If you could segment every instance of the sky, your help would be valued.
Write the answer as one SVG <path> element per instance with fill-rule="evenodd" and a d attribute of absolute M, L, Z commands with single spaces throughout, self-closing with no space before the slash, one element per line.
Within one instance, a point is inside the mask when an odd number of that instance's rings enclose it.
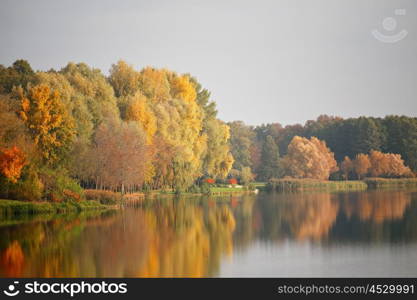
<path fill-rule="evenodd" d="M 128 1 L 46 0 L 0 0 L 0 64 L 8 66 L 18 59 L 27 59 L 35 70 L 61 69 L 69 62 L 84 62 L 108 74 L 111 65 L 121 59 L 139 69 L 148 66 L 171 69 L 180 73 L 190 73 L 206 88 L 211 91 L 212 99 L 216 101 L 220 119 L 226 121 L 241 120 L 250 125 L 278 122 L 284 125 L 306 122 L 323 114 L 345 117 L 370 116 L 381 117 L 392 114 L 417 117 L 417 0 L 263 0 L 243 1 L 213 0 L 209 1 L 185 0 Z"/>

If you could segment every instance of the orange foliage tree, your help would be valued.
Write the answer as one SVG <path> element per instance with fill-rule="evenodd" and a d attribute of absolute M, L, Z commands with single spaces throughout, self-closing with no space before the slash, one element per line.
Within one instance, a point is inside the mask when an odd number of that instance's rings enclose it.
<path fill-rule="evenodd" d="M 378 151 L 371 151 L 369 157 L 371 165 L 370 171 L 371 175 L 375 177 L 379 176 L 388 177 L 401 177 L 412 176 L 412 173 L 409 167 L 405 166 L 404 162 L 402 159 L 400 154 L 387 153 L 383 153 Z"/>
<path fill-rule="evenodd" d="M 340 165 L 340 170 L 342 171 L 344 179 L 348 180 L 349 174 L 353 169 L 353 164 L 351 160 L 348 156 L 345 156 L 345 157 L 341 164 Z"/>
<path fill-rule="evenodd" d="M 288 147 L 287 155 L 283 159 L 283 165 L 287 176 L 288 175 L 297 178 L 310 178 L 314 179 L 327 180 L 332 172 L 336 172 L 338 169 L 336 160 L 334 158 L 334 153 L 327 147 L 325 142 L 313 137 L 310 140 L 296 135 L 292 140 Z"/>
<path fill-rule="evenodd" d="M 20 177 L 22 168 L 26 165 L 26 159 L 24 154 L 18 147 L 14 146 L 9 149 L 4 149 L 0 150 L 0 172 L 8 179 L 15 184 Z"/>
<path fill-rule="evenodd" d="M 354 171 L 357 175 L 358 179 L 361 179 L 363 175 L 366 175 L 371 167 L 371 162 L 367 154 L 357 154 L 355 159 L 353 162 L 353 167 Z"/>

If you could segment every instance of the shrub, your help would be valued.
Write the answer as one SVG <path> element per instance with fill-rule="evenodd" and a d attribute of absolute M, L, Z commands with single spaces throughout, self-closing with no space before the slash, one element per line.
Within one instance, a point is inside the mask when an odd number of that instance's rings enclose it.
<path fill-rule="evenodd" d="M 103 190 L 96 190 L 88 189 L 84 191 L 85 196 L 87 200 L 94 200 L 98 201 L 102 204 L 108 204 L 106 205 L 116 204 L 116 203 L 121 201 L 122 197 L 121 193 Z"/>
<path fill-rule="evenodd" d="M 206 180 L 205 178 L 205 182 L 209 184 L 214 184 L 215 182 L 215 180 L 211 178 L 207 178 Z"/>
<path fill-rule="evenodd" d="M 228 181 L 228 183 L 232 185 L 236 185 L 238 183 L 236 178 L 230 178 Z"/>
<path fill-rule="evenodd" d="M 67 171 L 60 169 L 53 170 L 44 168 L 40 172 L 40 179 L 44 186 L 44 197 L 48 200 L 53 202 L 70 201 L 78 201 L 84 198 L 84 194 L 83 190 L 76 180 L 72 179 L 67 173 Z"/>
<path fill-rule="evenodd" d="M 33 201 L 40 201 L 42 198 L 44 190 L 44 186 L 41 181 L 39 177 L 37 172 L 32 168 L 28 168 L 24 170 L 24 171 L 22 176 L 19 181 L 15 184 L 9 184 L 9 198 L 18 200 Z"/>
<path fill-rule="evenodd" d="M 209 184 L 203 183 L 200 188 L 201 193 L 204 194 L 208 195 L 211 194 L 211 189 Z"/>
<path fill-rule="evenodd" d="M 201 192 L 200 189 L 200 187 L 198 185 L 194 184 L 192 186 L 188 188 L 188 192 L 191 193 L 196 193 L 196 194 Z"/>

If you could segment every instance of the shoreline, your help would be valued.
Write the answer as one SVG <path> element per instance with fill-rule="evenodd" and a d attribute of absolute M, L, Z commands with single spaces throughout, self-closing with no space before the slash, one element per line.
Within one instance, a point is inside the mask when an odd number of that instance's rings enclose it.
<path fill-rule="evenodd" d="M 330 181 L 308 179 L 274 179 L 264 184 L 257 184 L 255 190 L 233 187 L 213 187 L 210 194 L 185 192 L 178 195 L 186 197 L 201 196 L 220 196 L 252 194 L 256 194 L 261 190 L 273 192 L 312 191 L 316 190 L 331 191 L 362 191 L 378 189 L 401 188 L 417 187 L 417 178 L 405 178 L 399 179 L 389 178 L 366 178 L 362 180 Z M 142 202 L 145 198 L 158 196 L 171 195 L 177 195 L 173 192 L 151 191 L 147 193 L 135 193 L 134 197 L 128 194 L 124 196 L 126 198 L 111 204 L 104 204 L 97 200 L 84 200 L 77 202 L 73 201 L 59 202 L 33 202 L 17 200 L 0 199 L 0 219 L 4 219 L 16 216 L 25 216 L 47 214 L 57 214 L 78 213 L 86 211 L 101 211 L 118 209 L 122 206 L 131 206 L 138 202 Z"/>
<path fill-rule="evenodd" d="M 266 185 L 265 189 L 268 191 L 282 192 L 291 191 L 316 190 L 337 191 L 361 191 L 386 188 L 400 188 L 417 187 L 417 178 L 366 178 L 362 180 L 352 180 L 336 181 L 326 180 L 304 179 L 295 179 L 271 179 Z"/>
<path fill-rule="evenodd" d="M 113 205 L 105 205 L 93 200 L 85 200 L 78 202 L 34 202 L 15 200 L 0 199 L 0 218 L 6 218 L 18 215 L 54 214 L 71 213 L 78 212 L 100 210 L 114 209 L 117 207 Z"/>

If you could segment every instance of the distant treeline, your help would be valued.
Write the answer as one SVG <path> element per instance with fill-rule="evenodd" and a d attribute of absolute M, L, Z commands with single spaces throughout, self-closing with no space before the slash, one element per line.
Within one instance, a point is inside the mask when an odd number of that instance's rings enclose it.
<path fill-rule="evenodd" d="M 295 136 L 308 138 L 315 137 L 325 142 L 330 151 L 334 152 L 334 156 L 339 165 L 339 170 L 331 173 L 331 178 L 338 179 L 346 177 L 346 169 L 340 168 L 346 157 L 353 161 L 361 154 L 369 154 L 373 151 L 374 162 L 381 161 L 397 161 L 399 156 L 387 155 L 381 155 L 386 160 L 376 159 L 383 153 L 400 154 L 406 166 L 410 167 L 413 172 L 417 172 L 417 118 L 402 116 L 387 116 L 383 118 L 363 117 L 346 119 L 323 115 L 314 120 L 307 121 L 304 126 L 299 124 L 285 126 L 275 123 L 258 126 L 249 126 L 240 121 L 230 122 L 231 136 L 231 150 L 235 161 L 231 172 L 238 176 L 243 171 L 248 173 L 248 168 L 257 175 L 256 180 L 265 181 L 271 178 L 278 178 L 286 175 L 285 165 L 280 162 L 287 153 L 289 145 Z M 348 171 L 350 178 L 365 176 L 368 172 L 357 174 Z M 365 156 L 360 156 L 358 161 L 367 163 Z M 373 172 L 372 176 L 382 176 L 377 172 Z"/>

